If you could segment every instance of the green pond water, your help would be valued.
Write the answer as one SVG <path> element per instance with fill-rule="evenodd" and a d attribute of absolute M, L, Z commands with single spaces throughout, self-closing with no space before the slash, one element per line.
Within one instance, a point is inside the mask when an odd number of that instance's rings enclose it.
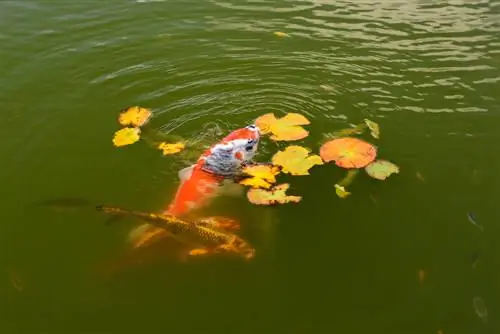
<path fill-rule="evenodd" d="M 408 333 L 498 333 L 500 325 L 500 215 L 497 201 L 500 195 L 500 0 L 441 1 L 226 0 L 106 1 L 18 0 L 0 2 L 0 100 L 1 104 L 0 181 L 0 333 Z M 166 133 L 211 144 L 234 129 L 245 126 L 264 113 L 300 112 L 311 120 L 310 136 L 297 143 L 318 150 L 324 134 L 346 128 L 369 118 L 381 126 L 380 140 L 363 137 L 378 146 L 378 156 L 400 165 L 400 173 L 380 182 L 361 172 L 348 189 L 353 194 L 344 200 L 336 196 L 334 186 L 346 173 L 332 164 L 313 168 L 310 176 L 279 178 L 291 184 L 290 193 L 304 196 L 301 203 L 274 207 L 254 206 L 243 197 L 220 197 L 207 209 L 207 213 L 237 218 L 242 226 L 241 235 L 257 247 L 256 257 L 248 262 L 221 256 L 177 261 L 174 249 L 147 254 L 141 264 L 127 259 L 127 233 L 137 222 L 128 220 L 106 227 L 106 217 L 90 208 L 42 207 L 33 204 L 58 197 L 72 197 L 144 211 L 158 211 L 167 206 L 178 186 L 177 171 L 193 162 L 200 150 L 168 158 L 144 142 L 118 149 L 111 145 L 119 111 L 133 104 L 151 108 L 154 114 L 150 126 Z M 274 143 L 264 137 L 257 159 L 264 162 L 287 143 Z M 489 313 L 486 324 L 474 313 L 473 297 L 482 297 Z M 484 231 L 468 221 L 467 212 L 473 213 Z"/>

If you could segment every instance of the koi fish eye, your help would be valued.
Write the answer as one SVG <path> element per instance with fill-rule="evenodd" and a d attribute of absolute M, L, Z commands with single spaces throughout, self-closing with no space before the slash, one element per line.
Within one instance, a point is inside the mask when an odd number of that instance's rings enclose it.
<path fill-rule="evenodd" d="M 249 139 L 246 146 L 245 145 L 245 150 L 247 151 L 251 151 L 253 150 L 255 145 L 257 142 L 257 140 L 255 139 Z"/>
<path fill-rule="evenodd" d="M 246 126 L 246 129 L 248 129 L 255 133 L 260 134 L 260 130 L 261 131 L 259 127 L 253 124 Z"/>

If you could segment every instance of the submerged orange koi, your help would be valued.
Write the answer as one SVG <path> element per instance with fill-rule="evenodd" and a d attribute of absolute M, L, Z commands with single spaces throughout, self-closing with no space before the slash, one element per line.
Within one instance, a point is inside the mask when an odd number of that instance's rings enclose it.
<path fill-rule="evenodd" d="M 18 272 L 10 268 L 6 270 L 7 271 L 9 278 L 14 289 L 18 291 L 18 292 L 22 292 L 24 290 L 24 286 L 22 283 L 22 281 Z"/>
<path fill-rule="evenodd" d="M 197 255 L 202 255 L 208 253 L 204 250 L 196 249 L 192 249 L 191 246 L 174 237 L 170 237 L 159 240 L 145 238 L 139 248 L 127 249 L 123 254 L 121 250 L 119 256 L 115 255 L 96 265 L 92 270 L 98 275 L 109 278 L 117 274 L 132 270 L 139 267 L 172 262 L 185 262 L 191 257 Z M 238 230 L 240 226 L 238 222 L 229 218 L 214 216 L 201 219 L 195 222 L 195 223 L 215 229 L 220 229 L 230 231 Z M 158 230 L 166 232 L 162 235 L 168 237 L 169 233 L 163 229 Z"/>
<path fill-rule="evenodd" d="M 190 247 L 189 255 L 195 255 L 215 253 L 231 253 L 239 255 L 247 259 L 253 258 L 255 254 L 255 249 L 247 242 L 238 236 L 226 230 L 215 228 L 216 223 L 209 220 L 202 220 L 195 222 L 187 222 L 172 215 L 147 213 L 127 210 L 115 207 L 99 206 L 97 210 L 113 215 L 124 216 L 129 216 L 141 219 L 156 227 L 165 231 L 167 235 L 170 235 L 179 240 Z"/>
<path fill-rule="evenodd" d="M 124 251 L 120 250 L 118 254 L 115 254 L 99 263 L 91 268 L 92 272 L 104 278 L 110 278 L 117 274 L 122 273 L 144 266 L 167 263 L 171 261 L 180 262 L 187 260 L 189 252 L 188 246 L 174 238 L 170 238 L 152 244 L 146 247 L 142 247 L 138 249 L 128 249 Z"/>

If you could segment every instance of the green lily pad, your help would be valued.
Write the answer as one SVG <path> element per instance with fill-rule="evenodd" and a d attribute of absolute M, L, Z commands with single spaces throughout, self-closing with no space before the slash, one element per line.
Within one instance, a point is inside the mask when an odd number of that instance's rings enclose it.
<path fill-rule="evenodd" d="M 394 173 L 399 173 L 399 167 L 391 162 L 384 160 L 377 160 L 365 167 L 365 170 L 369 176 L 379 180 L 384 180 L 388 177 Z"/>

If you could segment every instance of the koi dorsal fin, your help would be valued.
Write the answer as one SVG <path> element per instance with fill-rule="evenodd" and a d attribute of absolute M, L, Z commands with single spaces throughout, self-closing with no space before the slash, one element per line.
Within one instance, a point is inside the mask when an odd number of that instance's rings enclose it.
<path fill-rule="evenodd" d="M 193 172 L 193 170 L 195 166 L 195 164 L 192 165 L 185 168 L 184 168 L 178 172 L 179 180 L 180 178 L 181 183 L 185 182 L 186 180 L 190 178 Z"/>

